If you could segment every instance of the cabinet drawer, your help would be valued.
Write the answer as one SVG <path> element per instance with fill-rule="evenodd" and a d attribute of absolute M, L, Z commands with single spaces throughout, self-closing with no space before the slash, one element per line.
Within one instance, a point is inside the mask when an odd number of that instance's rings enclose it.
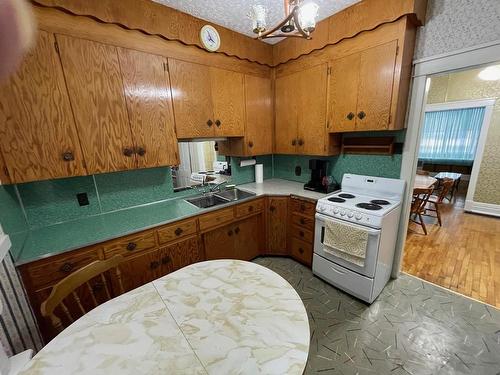
<path fill-rule="evenodd" d="M 291 242 L 291 254 L 293 258 L 301 262 L 310 266 L 312 263 L 312 247 L 313 249 L 312 243 L 305 242 L 296 238 L 292 237 Z"/>
<path fill-rule="evenodd" d="M 156 246 L 156 242 L 154 230 L 139 234 L 123 237 L 117 240 L 109 242 L 103 246 L 106 259 L 117 254 L 125 256 L 130 256 L 135 254 L 144 250 L 153 248 Z"/>
<path fill-rule="evenodd" d="M 291 198 L 291 206 L 292 212 L 297 212 L 306 215 L 310 216 L 314 216 L 315 214 L 315 210 L 316 204 L 311 202 L 309 202 L 295 198 Z"/>
<path fill-rule="evenodd" d="M 292 216 L 292 224 L 305 229 L 312 231 L 314 230 L 314 215 L 313 217 L 301 215 L 302 214 L 293 213 Z"/>
<path fill-rule="evenodd" d="M 263 211 L 264 205 L 264 200 L 262 199 L 257 199 L 259 200 L 254 200 L 250 202 L 241 204 L 236 207 L 236 217 L 242 217 L 254 213 Z"/>
<path fill-rule="evenodd" d="M 314 236 L 312 231 L 305 229 L 304 228 L 299 226 L 293 225 L 291 229 L 291 235 L 296 238 L 307 242 L 311 244 L 313 243 L 313 238 Z"/>
<path fill-rule="evenodd" d="M 201 216 L 200 216 L 199 220 L 200 230 L 202 231 L 222 224 L 227 223 L 232 221 L 234 217 L 234 212 L 233 207 L 220 210 Z"/>
<path fill-rule="evenodd" d="M 49 258 L 22 266 L 22 270 L 23 278 L 28 285 L 27 288 L 39 290 L 53 285 L 73 272 L 94 261 L 99 259 L 97 247 L 85 250 L 79 250 L 57 256 L 49 257 Z"/>
<path fill-rule="evenodd" d="M 158 236 L 159 244 L 164 244 L 172 241 L 190 235 L 195 234 L 197 231 L 196 219 L 189 219 L 191 220 L 181 221 L 158 229 Z"/>

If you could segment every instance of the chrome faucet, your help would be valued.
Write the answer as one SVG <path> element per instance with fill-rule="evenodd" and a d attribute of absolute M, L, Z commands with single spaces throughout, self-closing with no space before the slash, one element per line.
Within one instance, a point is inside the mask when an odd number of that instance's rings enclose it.
<path fill-rule="evenodd" d="M 225 185 L 223 184 L 227 184 L 231 181 L 227 180 L 214 185 L 209 187 L 209 192 L 211 192 L 220 191 L 221 186 Z"/>

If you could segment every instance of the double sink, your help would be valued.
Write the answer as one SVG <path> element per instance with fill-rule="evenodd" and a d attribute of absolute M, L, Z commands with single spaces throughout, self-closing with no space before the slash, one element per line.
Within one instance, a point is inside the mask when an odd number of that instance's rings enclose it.
<path fill-rule="evenodd" d="M 225 204 L 232 202 L 241 200 L 255 196 L 257 194 L 248 192 L 235 188 L 217 192 L 213 192 L 187 199 L 186 201 L 200 208 L 207 208 Z"/>

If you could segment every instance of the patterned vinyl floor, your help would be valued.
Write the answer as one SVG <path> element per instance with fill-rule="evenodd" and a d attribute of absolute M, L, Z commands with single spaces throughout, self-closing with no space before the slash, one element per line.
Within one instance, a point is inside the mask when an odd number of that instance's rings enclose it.
<path fill-rule="evenodd" d="M 255 262 L 273 270 L 289 281 L 302 298 L 309 316 L 311 341 L 308 361 L 305 374 L 395 374 L 500 374 L 500 310 L 453 293 L 411 276 L 403 274 L 399 279 L 390 281 L 376 301 L 369 305 L 336 289 L 313 275 L 311 270 L 291 259 L 275 257 L 256 258 Z"/>

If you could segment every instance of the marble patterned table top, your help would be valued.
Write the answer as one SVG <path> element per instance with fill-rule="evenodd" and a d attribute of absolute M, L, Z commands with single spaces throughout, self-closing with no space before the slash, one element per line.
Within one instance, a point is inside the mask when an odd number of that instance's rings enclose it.
<path fill-rule="evenodd" d="M 302 374 L 307 361 L 310 335 L 308 317 L 304 306 L 298 294 L 285 279 L 267 268 L 253 263 L 233 260 L 220 260 L 199 263 L 191 265 L 120 296 L 99 306 L 72 324 L 40 351 L 20 374 L 233 374 Z"/>

